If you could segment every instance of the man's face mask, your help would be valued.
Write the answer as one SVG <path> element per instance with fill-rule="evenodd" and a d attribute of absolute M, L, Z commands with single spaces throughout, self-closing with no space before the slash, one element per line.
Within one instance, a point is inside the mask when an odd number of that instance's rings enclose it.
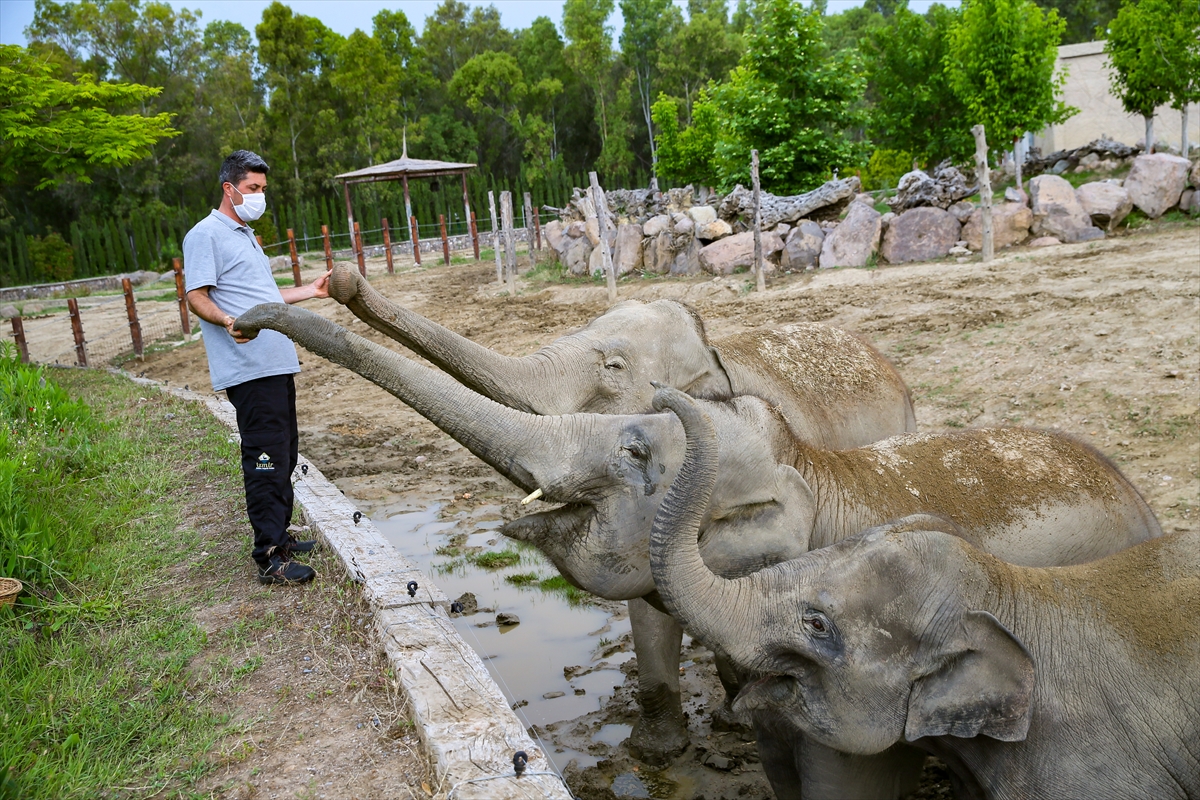
<path fill-rule="evenodd" d="M 242 203 L 233 206 L 235 212 L 243 222 L 250 222 L 259 219 L 266 210 L 265 194 L 261 192 L 252 194 L 244 194 L 231 184 L 232 190 L 242 197 Z"/>

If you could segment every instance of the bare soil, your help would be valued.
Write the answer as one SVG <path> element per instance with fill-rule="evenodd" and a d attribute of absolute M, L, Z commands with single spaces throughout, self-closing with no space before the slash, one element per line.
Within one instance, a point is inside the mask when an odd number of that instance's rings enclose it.
<path fill-rule="evenodd" d="M 764 294 L 752 293 L 752 277 L 623 280 L 619 288 L 621 299 L 676 298 L 696 306 L 714 337 L 758 326 L 804 320 L 825 322 L 862 334 L 895 363 L 912 390 L 920 429 L 933 431 L 972 426 L 1018 424 L 1066 431 L 1111 457 L 1146 497 L 1167 532 L 1196 530 L 1200 520 L 1200 226 L 1190 222 L 1157 224 L 1099 242 L 1039 249 L 1014 248 L 985 266 L 978 258 L 859 270 L 827 270 L 775 277 Z M 368 504 L 401 497 L 441 505 L 447 517 L 476 504 L 501 503 L 504 518 L 518 516 L 520 492 L 443 433 L 365 379 L 302 351 L 303 372 L 297 378 L 302 450 L 351 497 Z M 625 664 L 626 681 L 598 713 L 546 727 L 552 743 L 604 757 L 597 768 L 569 774 L 574 791 L 584 797 L 611 797 L 610 778 L 626 772 L 639 775 L 655 796 L 770 797 L 751 743 L 739 732 L 712 732 L 709 714 L 721 698 L 703 647 L 686 652 L 683 675 L 694 745 L 665 773 L 652 772 L 629 757 L 622 746 L 598 745 L 589 738 L 603 724 L 633 721 L 637 662 Z M 602 282 L 525 282 L 514 299 L 495 285 L 494 265 L 484 264 L 430 267 L 386 277 L 380 262 L 369 265 L 375 287 L 394 300 L 486 346 L 520 356 L 589 321 L 607 308 Z M 203 391 L 210 386 L 202 344 L 152 354 L 134 371 Z M 353 724 L 335 731 L 322 711 L 316 714 L 328 754 L 358 747 Z M 331 300 L 309 303 L 308 307 L 375 341 L 386 341 Z M 242 713 L 273 705 L 281 672 L 265 696 L 244 695 L 229 702 Z M 289 714 L 275 746 L 295 747 L 298 732 L 315 726 Z M 300 619 L 290 636 L 307 642 L 327 620 Z M 946 788 L 932 773 L 922 796 L 939 796 Z"/>

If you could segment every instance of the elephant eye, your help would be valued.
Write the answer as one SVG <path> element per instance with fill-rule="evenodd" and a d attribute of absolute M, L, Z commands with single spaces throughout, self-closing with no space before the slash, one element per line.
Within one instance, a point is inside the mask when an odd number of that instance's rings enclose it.
<path fill-rule="evenodd" d="M 615 360 L 611 360 L 606 363 L 605 366 L 606 369 L 615 370 L 620 370 L 624 369 L 624 365 L 621 361 Z"/>
<path fill-rule="evenodd" d="M 823 613 L 813 610 L 807 610 L 802 617 L 805 626 L 815 636 L 824 638 L 830 635 L 832 625 Z"/>

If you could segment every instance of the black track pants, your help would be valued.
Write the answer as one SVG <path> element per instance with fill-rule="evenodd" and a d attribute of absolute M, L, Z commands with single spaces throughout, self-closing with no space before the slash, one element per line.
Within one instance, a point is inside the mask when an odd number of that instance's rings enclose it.
<path fill-rule="evenodd" d="M 253 557 L 260 566 L 268 565 L 271 549 L 288 541 L 286 530 L 291 521 L 294 497 L 291 476 L 298 462 L 298 432 L 296 416 L 294 377 L 289 374 L 257 379 L 226 388 L 227 396 L 236 409 L 237 422 L 241 438 L 241 457 L 248 517 L 254 533 Z"/>

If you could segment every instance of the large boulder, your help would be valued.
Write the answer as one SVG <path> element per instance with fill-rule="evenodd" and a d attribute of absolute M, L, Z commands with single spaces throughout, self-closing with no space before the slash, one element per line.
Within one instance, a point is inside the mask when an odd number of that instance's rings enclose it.
<path fill-rule="evenodd" d="M 670 226 L 670 217 L 665 214 L 661 214 L 648 219 L 643 225 L 643 233 L 648 238 L 656 237 Z"/>
<path fill-rule="evenodd" d="M 713 222 L 717 219 L 717 213 L 715 208 L 707 205 L 692 206 L 687 212 L 688 216 L 694 221 L 697 227 Z"/>
<path fill-rule="evenodd" d="M 698 225 L 695 234 L 697 238 L 707 241 L 715 241 L 726 237 L 732 234 L 733 230 L 730 224 L 724 220 L 716 219 L 708 223 L 702 225 Z"/>
<path fill-rule="evenodd" d="M 1021 203 L 1003 203 L 992 206 L 993 245 L 996 250 L 1023 242 L 1028 237 L 1033 218 L 1032 211 Z M 982 209 L 977 207 L 963 227 L 961 236 L 971 250 L 978 251 L 982 250 Z"/>
<path fill-rule="evenodd" d="M 855 202 L 850 204 L 846 217 L 824 239 L 819 260 L 820 268 L 843 267 L 860 267 L 865 266 L 870 256 L 878 250 L 881 233 L 881 214 L 873 208 L 863 203 Z"/>
<path fill-rule="evenodd" d="M 1198 160 L 1193 163 L 1190 172 L 1189 182 L 1192 187 L 1200 188 L 1200 160 Z"/>
<path fill-rule="evenodd" d="M 586 237 L 575 238 L 569 237 L 563 260 L 569 274 L 576 276 L 585 276 L 589 274 L 589 262 L 593 249 Z"/>
<path fill-rule="evenodd" d="M 728 275 L 733 273 L 739 268 L 753 268 L 754 260 L 754 250 L 753 231 L 748 231 L 727 237 L 701 248 L 699 252 L 699 263 L 706 272 L 716 275 Z M 783 249 L 784 243 L 777 234 L 768 231 L 761 234 L 761 239 L 764 261 L 770 261 L 773 256 Z M 773 269 L 773 263 L 764 268 L 769 272 Z"/>
<path fill-rule="evenodd" d="M 1063 242 L 1079 242 L 1103 238 L 1103 231 L 1092 225 L 1091 219 L 1080 203 L 1071 184 L 1066 180 L 1056 175 L 1039 175 L 1028 182 L 1033 215 L 1031 230 L 1035 237 L 1052 236 Z"/>
<path fill-rule="evenodd" d="M 574 220 L 566 227 L 566 236 L 573 238 L 583 238 L 585 235 L 585 225 L 583 221 L 579 220 Z"/>
<path fill-rule="evenodd" d="M 1181 194 L 1187 183 L 1190 164 L 1185 158 L 1164 153 L 1156 153 L 1135 158 L 1131 169 L 1123 184 L 1133 204 L 1149 217 L 1154 218 L 1160 217 L 1168 210 L 1178 204 Z"/>
<path fill-rule="evenodd" d="M 1095 225 L 1103 227 L 1111 232 L 1132 210 L 1133 204 L 1126 189 L 1116 184 L 1104 182 L 1093 182 L 1081 185 L 1076 191 L 1077 198 L 1084 210 L 1090 217 Z"/>
<path fill-rule="evenodd" d="M 971 195 L 973 190 L 967 187 L 965 176 L 947 160 L 938 165 L 934 170 L 932 175 L 917 169 L 903 175 L 899 180 L 896 194 L 884 201 L 897 214 L 912 208 L 932 206 L 945 209 Z"/>
<path fill-rule="evenodd" d="M 566 236 L 565 227 L 560 220 L 553 220 L 546 223 L 542 228 L 543 234 L 550 248 L 561 256 L 565 251 Z"/>
<path fill-rule="evenodd" d="M 290 255 L 281 255 L 270 258 L 269 263 L 272 272 L 291 271 L 291 260 Z"/>
<path fill-rule="evenodd" d="M 624 275 L 642 268 L 643 260 L 642 240 L 643 238 L 641 225 L 624 223 L 619 225 L 617 229 L 614 256 L 614 262 L 617 275 Z"/>
<path fill-rule="evenodd" d="M 644 268 L 657 274 L 668 274 L 675 257 L 675 253 L 672 247 L 672 238 L 670 232 L 662 229 L 659 234 L 652 239 L 647 239 L 644 252 Z"/>
<path fill-rule="evenodd" d="M 700 243 L 693 237 L 687 241 L 687 245 L 676 253 L 669 267 L 669 274 L 677 276 L 686 276 L 699 274 L 702 268 L 699 256 L 701 249 Z"/>
<path fill-rule="evenodd" d="M 600 241 L 600 231 L 598 218 L 594 217 L 586 218 L 584 225 L 585 235 L 592 247 L 596 247 Z"/>
<path fill-rule="evenodd" d="M 825 234 L 818 224 L 805 219 L 789 232 L 780 260 L 781 267 L 786 270 L 803 270 L 817 267 Z"/>
<path fill-rule="evenodd" d="M 975 209 L 974 204 L 966 200 L 960 201 L 953 204 L 947 209 L 955 218 L 960 224 L 965 224 Z"/>
<path fill-rule="evenodd" d="M 931 207 L 919 207 L 905 211 L 892 220 L 882 241 L 881 254 L 890 264 L 930 260 L 944 257 L 959 239 L 962 224 L 948 211 Z"/>

